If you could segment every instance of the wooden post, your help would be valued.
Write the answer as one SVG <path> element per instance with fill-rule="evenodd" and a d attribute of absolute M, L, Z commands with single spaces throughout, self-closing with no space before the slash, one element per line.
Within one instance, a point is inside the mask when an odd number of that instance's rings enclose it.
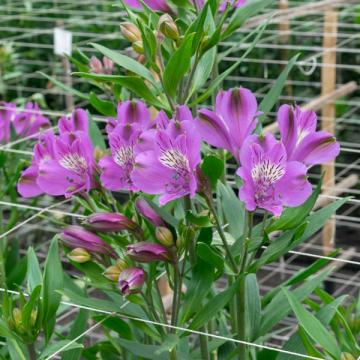
<path fill-rule="evenodd" d="M 337 26 L 338 14 L 333 8 L 325 11 L 324 17 L 323 42 L 323 64 L 321 76 L 322 80 L 322 97 L 334 91 L 336 87 L 336 54 L 337 32 Z M 335 126 L 336 110 L 334 101 L 330 101 L 322 107 L 322 116 L 321 129 L 328 132 L 335 134 Z M 328 254 L 334 247 L 336 225 L 334 216 L 325 224 L 322 233 L 322 242 L 324 254 Z M 324 187 L 329 188 L 335 187 L 335 163 L 333 161 L 322 166 L 322 172 L 324 172 Z"/>
<path fill-rule="evenodd" d="M 290 38 L 290 26 L 289 19 L 285 18 L 285 19 L 280 21 L 279 24 L 279 42 L 283 45 L 288 45 Z M 278 4 L 280 12 L 282 13 L 288 11 L 289 6 L 288 5 L 288 0 L 279 0 L 279 4 Z M 289 51 L 287 47 L 285 47 L 285 48 L 281 50 L 281 60 L 286 61 L 288 61 L 289 57 Z M 287 84 L 286 87 L 287 94 L 288 96 L 292 96 L 293 94 L 293 90 L 291 84 Z M 289 73 L 288 77 L 288 81 L 292 81 Z M 282 68 L 286 67 L 282 64 Z"/>

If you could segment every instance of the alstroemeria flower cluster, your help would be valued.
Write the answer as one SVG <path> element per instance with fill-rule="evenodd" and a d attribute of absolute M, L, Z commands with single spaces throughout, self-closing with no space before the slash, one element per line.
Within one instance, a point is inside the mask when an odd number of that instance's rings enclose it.
<path fill-rule="evenodd" d="M 23 172 L 18 183 L 18 191 L 24 197 L 30 197 L 37 196 L 44 193 L 55 196 L 63 195 L 67 197 L 79 192 L 88 191 L 96 185 L 95 176 L 96 164 L 94 158 L 94 150 L 88 132 L 88 117 L 86 111 L 79 109 L 73 112 L 71 116 L 60 118 L 58 126 L 60 134 L 56 135 L 50 130 L 44 133 L 40 138 L 34 149 L 34 155 L 31 166 Z"/>
<path fill-rule="evenodd" d="M 43 115 L 38 105 L 30 102 L 26 104 L 24 110 L 18 111 L 15 103 L 0 102 L 0 143 L 8 143 L 10 140 L 11 132 L 11 128 L 13 128 L 15 134 L 19 137 L 26 137 L 34 135 L 47 128 L 50 126 L 50 122 L 48 118 Z"/>
<path fill-rule="evenodd" d="M 311 185 L 307 179 L 307 171 L 310 166 L 333 160 L 340 153 L 339 145 L 332 134 L 322 131 L 316 131 L 317 116 L 313 111 L 303 111 L 298 107 L 294 108 L 288 105 L 281 106 L 277 116 L 281 137 L 278 142 L 272 134 L 258 135 L 252 134 L 257 124 L 257 103 L 254 95 L 247 89 L 242 88 L 219 92 L 217 96 L 215 110 L 201 109 L 196 123 L 203 139 L 208 143 L 213 146 L 225 149 L 231 152 L 240 165 L 237 174 L 242 179 L 243 184 L 239 192 L 240 199 L 245 202 L 247 210 L 253 211 L 257 208 L 262 208 L 277 216 L 281 214 L 284 206 L 293 207 L 300 205 L 309 197 L 312 191 Z"/>

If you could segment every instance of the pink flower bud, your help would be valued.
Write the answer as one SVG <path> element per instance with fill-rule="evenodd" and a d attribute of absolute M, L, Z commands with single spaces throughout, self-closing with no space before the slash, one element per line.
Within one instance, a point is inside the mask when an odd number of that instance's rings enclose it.
<path fill-rule="evenodd" d="M 92 73 L 98 74 L 102 74 L 103 72 L 103 65 L 101 61 L 95 56 L 92 56 L 89 63 L 90 69 Z"/>
<path fill-rule="evenodd" d="M 132 294 L 139 293 L 143 284 L 145 280 L 145 273 L 143 269 L 139 268 L 127 268 L 121 272 L 119 276 L 118 283 L 120 288 L 120 292 L 125 296 Z"/>
<path fill-rule="evenodd" d="M 144 263 L 155 261 L 164 261 L 171 262 L 173 259 L 171 252 L 165 247 L 159 244 L 147 242 L 137 242 L 139 243 L 128 245 L 127 248 L 127 255 L 132 259 L 139 262 L 146 262 Z"/>
<path fill-rule="evenodd" d="M 92 253 L 102 254 L 114 257 L 116 256 L 115 252 L 110 245 L 103 241 L 101 238 L 79 226 L 69 226 L 60 233 L 60 238 L 66 246 L 73 249 L 77 248 L 81 248 L 86 250 Z"/>
<path fill-rule="evenodd" d="M 102 213 L 96 213 L 89 216 L 83 223 L 95 231 L 104 232 L 116 232 L 126 230 L 130 231 L 134 231 L 139 230 L 139 226 L 134 222 L 125 216 L 121 214 L 117 213 Z"/>
<path fill-rule="evenodd" d="M 112 74 L 114 66 L 114 62 L 105 56 L 103 57 L 104 73 L 107 74 Z"/>
<path fill-rule="evenodd" d="M 136 208 L 139 213 L 149 221 L 155 225 L 156 226 L 164 226 L 166 225 L 164 221 L 162 219 L 152 208 L 145 199 L 137 199 L 135 203 Z"/>

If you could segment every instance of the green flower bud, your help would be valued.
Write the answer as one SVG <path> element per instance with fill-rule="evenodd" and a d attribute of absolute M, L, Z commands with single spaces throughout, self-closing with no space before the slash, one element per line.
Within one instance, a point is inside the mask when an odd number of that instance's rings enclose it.
<path fill-rule="evenodd" d="M 67 256 L 68 258 L 73 261 L 77 263 L 84 263 L 90 260 L 91 258 L 91 256 L 88 251 L 82 248 L 76 248 L 67 254 Z"/>
<path fill-rule="evenodd" d="M 140 54 L 143 54 L 144 53 L 143 42 L 141 41 L 135 41 L 134 43 L 133 41 L 132 47 L 134 51 Z"/>
<path fill-rule="evenodd" d="M 121 271 L 120 268 L 115 265 L 109 267 L 104 271 L 103 275 L 108 279 L 112 281 L 117 282 Z"/>
<path fill-rule="evenodd" d="M 157 240 L 163 245 L 169 247 L 175 244 L 174 239 L 172 232 L 167 228 L 162 226 L 158 227 L 157 226 L 155 233 Z"/>
<path fill-rule="evenodd" d="M 173 40 L 178 40 L 180 35 L 177 27 L 176 24 L 169 14 L 163 14 L 159 19 L 158 26 L 161 33 L 167 37 Z"/>
<path fill-rule="evenodd" d="M 121 31 L 124 38 L 133 43 L 134 42 L 140 41 L 142 40 L 141 33 L 138 27 L 132 23 L 128 22 L 125 22 L 120 25 L 120 26 Z"/>

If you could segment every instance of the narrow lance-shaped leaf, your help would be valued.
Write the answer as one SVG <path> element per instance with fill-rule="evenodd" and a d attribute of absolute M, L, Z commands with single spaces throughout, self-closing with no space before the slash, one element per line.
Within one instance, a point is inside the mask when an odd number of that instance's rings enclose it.
<path fill-rule="evenodd" d="M 341 351 L 333 334 L 327 330 L 319 320 L 302 306 L 302 305 L 294 295 L 290 292 L 284 288 L 283 291 L 286 297 L 300 324 L 304 329 L 309 336 L 317 343 L 321 345 L 325 351 L 334 357 L 334 359 L 339 359 Z"/>
<path fill-rule="evenodd" d="M 163 76 L 164 87 L 166 92 L 173 98 L 178 92 L 178 86 L 181 80 L 184 76 L 189 70 L 191 64 L 192 50 L 192 45 L 194 34 L 189 34 L 184 40 L 182 44 L 171 57 L 168 62 L 165 68 Z"/>

